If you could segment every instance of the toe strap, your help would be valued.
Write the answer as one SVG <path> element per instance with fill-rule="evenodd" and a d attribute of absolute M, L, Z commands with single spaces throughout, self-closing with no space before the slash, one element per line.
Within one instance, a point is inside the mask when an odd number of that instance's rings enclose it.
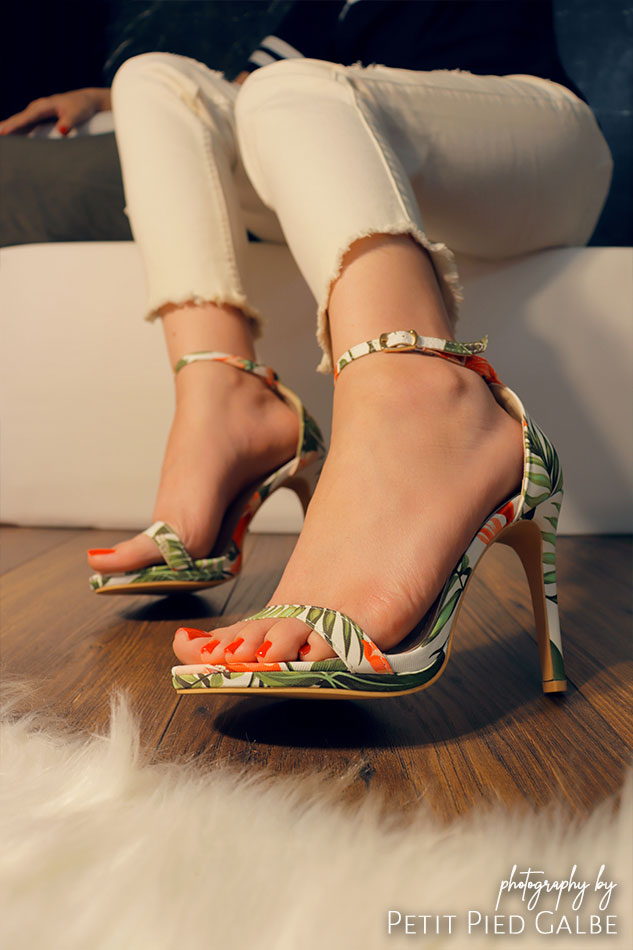
<path fill-rule="evenodd" d="M 333 609 L 306 605 L 282 605 L 270 605 L 247 619 L 290 618 L 301 620 L 326 641 L 351 672 L 368 673 L 374 672 L 389 673 L 392 669 L 385 655 L 353 620 L 344 614 Z"/>
<path fill-rule="evenodd" d="M 168 567 L 175 571 L 191 570 L 195 568 L 194 562 L 177 534 L 171 526 L 164 522 L 158 521 L 142 532 L 154 541 Z"/>

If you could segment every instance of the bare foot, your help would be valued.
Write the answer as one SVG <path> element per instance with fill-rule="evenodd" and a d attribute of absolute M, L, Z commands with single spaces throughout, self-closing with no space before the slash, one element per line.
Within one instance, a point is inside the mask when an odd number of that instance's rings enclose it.
<path fill-rule="evenodd" d="M 389 650 L 405 637 L 431 606 L 450 573 L 486 517 L 521 485 L 523 458 L 521 426 L 498 405 L 484 380 L 472 371 L 439 358 L 402 353 L 397 355 L 373 355 L 347 366 L 336 384 L 331 448 L 296 547 L 270 603 L 299 603 L 334 608 L 352 617 L 382 650 Z M 289 619 L 269 619 L 240 622 L 203 638 L 178 631 L 173 646 L 182 663 L 208 663 L 264 661 L 319 660 L 334 655 L 327 644 L 300 621 Z"/>
<path fill-rule="evenodd" d="M 247 486 L 294 456 L 298 438 L 298 420 L 294 411 L 272 392 L 260 378 L 229 365 L 216 362 L 198 362 L 185 367 L 176 377 L 176 410 L 168 441 L 154 513 L 154 520 L 167 521 L 176 531 L 193 558 L 208 556 L 212 548 L 228 505 Z M 163 561 L 155 544 L 147 535 L 140 534 L 130 540 L 120 543 L 109 553 L 89 553 L 89 564 L 96 572 L 109 574 L 136 570 Z"/>

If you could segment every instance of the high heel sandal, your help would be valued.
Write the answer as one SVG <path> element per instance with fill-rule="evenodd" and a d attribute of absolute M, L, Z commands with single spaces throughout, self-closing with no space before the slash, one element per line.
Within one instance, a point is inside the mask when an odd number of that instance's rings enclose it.
<path fill-rule="evenodd" d="M 400 695 L 426 688 L 440 676 L 448 661 L 453 635 L 468 584 L 483 554 L 496 542 L 511 546 L 518 553 L 528 578 L 534 610 L 543 689 L 547 694 L 566 690 L 556 592 L 555 561 L 556 530 L 563 494 L 562 474 L 557 452 L 539 427 L 530 419 L 518 397 L 499 380 L 490 364 L 479 354 L 486 349 L 487 339 L 467 344 L 419 336 L 414 330 L 384 333 L 378 338 L 352 347 L 337 361 L 335 377 L 353 360 L 377 352 L 389 354 L 411 352 L 448 359 L 479 373 L 486 382 L 499 405 L 522 423 L 524 438 L 524 470 L 520 492 L 500 505 L 487 517 L 448 578 L 439 597 L 415 630 L 390 653 L 383 653 L 350 617 L 326 607 L 293 604 L 271 605 L 247 619 L 296 617 L 324 638 L 338 657 L 315 662 L 241 663 L 177 666 L 172 669 L 173 684 L 178 692 L 196 694 L 202 691 L 236 693 L 255 689 L 253 695 L 288 694 L 300 697 L 368 698 Z"/>
<path fill-rule="evenodd" d="M 193 559 L 175 531 L 167 523 L 158 521 L 143 532 L 155 542 L 164 562 L 127 573 L 111 574 L 94 574 L 90 579 L 91 588 L 98 594 L 164 594 L 208 588 L 232 579 L 239 573 L 242 563 L 242 542 L 250 521 L 264 501 L 277 489 L 285 487 L 296 491 L 305 513 L 325 457 L 323 437 L 316 423 L 293 392 L 279 382 L 277 375 L 271 368 L 240 357 L 218 352 L 197 352 L 183 356 L 174 369 L 175 374 L 190 363 L 203 360 L 220 361 L 260 377 L 268 387 L 296 412 L 300 422 L 297 450 L 293 458 L 240 494 L 226 511 L 215 546 L 206 558 Z"/>

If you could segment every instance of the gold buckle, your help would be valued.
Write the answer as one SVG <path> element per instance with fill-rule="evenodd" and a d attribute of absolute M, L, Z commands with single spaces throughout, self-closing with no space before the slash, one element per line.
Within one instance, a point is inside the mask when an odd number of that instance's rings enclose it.
<path fill-rule="evenodd" d="M 382 332 L 378 338 L 381 348 L 381 350 L 387 352 L 395 350 L 409 350 L 416 349 L 418 345 L 417 343 L 418 337 L 417 332 L 412 329 L 406 330 L 411 336 L 411 343 L 399 342 L 388 344 L 387 339 L 390 333 L 398 331 Z"/>

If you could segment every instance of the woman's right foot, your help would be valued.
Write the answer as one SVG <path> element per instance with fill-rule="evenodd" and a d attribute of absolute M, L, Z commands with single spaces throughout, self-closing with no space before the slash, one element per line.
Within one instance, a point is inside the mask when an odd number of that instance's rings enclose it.
<path fill-rule="evenodd" d="M 299 432 L 299 422 L 296 413 L 274 393 L 261 378 L 221 362 L 197 362 L 186 366 L 176 377 L 176 409 L 167 445 L 153 519 L 167 522 L 177 533 L 193 558 L 201 558 L 210 554 L 227 507 L 240 492 L 294 456 Z M 163 562 L 156 545 L 147 535 L 140 534 L 107 550 L 99 549 L 88 553 L 90 568 L 101 574 L 125 573 Z"/>
<path fill-rule="evenodd" d="M 331 607 L 354 619 L 382 651 L 392 651 L 430 609 L 452 571 L 488 515 L 520 490 L 524 459 L 522 425 L 499 405 L 486 382 L 475 371 L 442 359 L 403 352 L 393 356 L 377 353 L 346 366 L 335 386 L 331 447 L 297 543 L 269 604 L 308 604 Z M 179 629 L 173 647 L 181 663 L 188 664 L 318 661 L 335 656 L 326 641 L 294 617 L 245 620 L 207 634 Z"/>

